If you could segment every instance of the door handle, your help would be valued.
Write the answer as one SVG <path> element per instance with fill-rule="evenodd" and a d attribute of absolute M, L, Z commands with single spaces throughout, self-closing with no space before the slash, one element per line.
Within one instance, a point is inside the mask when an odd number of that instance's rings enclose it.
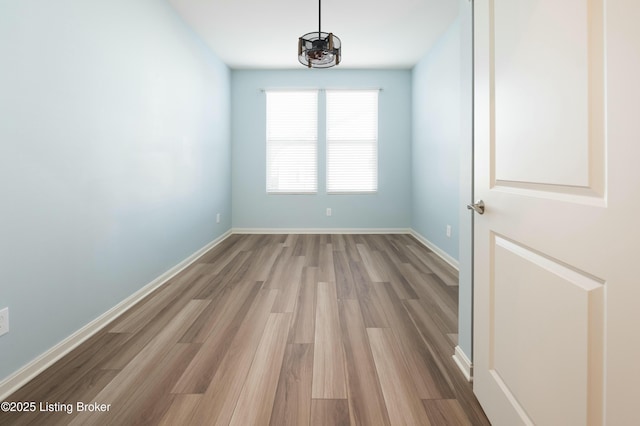
<path fill-rule="evenodd" d="M 473 204 L 467 205 L 467 209 L 472 210 L 481 215 L 484 214 L 485 210 L 485 205 L 483 201 L 484 200 L 478 200 Z"/>

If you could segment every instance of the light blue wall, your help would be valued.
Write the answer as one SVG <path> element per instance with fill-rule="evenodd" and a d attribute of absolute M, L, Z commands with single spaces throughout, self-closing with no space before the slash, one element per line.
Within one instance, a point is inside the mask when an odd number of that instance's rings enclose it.
<path fill-rule="evenodd" d="M 299 69 L 274 71 L 232 70 L 232 136 L 233 228 L 408 228 L 410 224 L 410 192 L 411 178 L 409 165 L 411 153 L 411 73 L 407 70 L 373 71 L 343 70 L 336 69 L 324 70 Z M 379 99 L 379 192 L 372 195 L 327 195 L 325 180 L 325 145 L 324 96 L 320 96 L 319 112 L 318 181 L 318 195 L 267 195 L 265 187 L 265 94 L 260 90 L 278 88 L 382 88 Z M 325 213 L 327 207 L 332 208 L 333 216 L 327 217 Z"/>
<path fill-rule="evenodd" d="M 230 71 L 193 35 L 165 1 L 147 0 L 23 0 L 0 2 L 0 307 L 10 307 L 10 333 L 0 337 L 0 381 L 216 238 L 231 227 L 230 162 Z M 215 224 L 215 213 L 222 213 L 222 223 Z"/>
<path fill-rule="evenodd" d="M 457 19 L 428 53 L 414 68 L 412 74 L 413 92 L 412 133 L 412 224 L 413 229 L 455 259 L 458 259 L 458 224 L 460 141 L 460 47 L 459 21 Z M 446 235 L 446 225 L 451 225 L 452 233 L 450 239 Z"/>
<path fill-rule="evenodd" d="M 472 132 L 472 4 L 465 0 L 459 0 L 459 16 L 435 45 L 413 69 L 412 78 L 413 89 L 412 196 L 412 228 L 459 262 L 459 292 L 458 345 L 468 358 L 472 359 L 473 297 L 472 276 L 473 260 L 472 225 L 473 217 L 466 207 L 473 197 L 472 176 L 473 151 Z M 452 227 L 451 239 L 446 237 L 446 227 L 449 223 Z"/>

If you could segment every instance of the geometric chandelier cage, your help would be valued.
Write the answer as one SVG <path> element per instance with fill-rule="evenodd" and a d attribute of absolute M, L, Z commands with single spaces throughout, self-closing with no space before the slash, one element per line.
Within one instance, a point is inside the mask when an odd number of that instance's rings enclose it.
<path fill-rule="evenodd" d="M 339 64 L 341 60 L 341 40 L 332 33 L 321 32 L 321 0 L 319 0 L 319 17 L 318 22 L 319 24 L 317 32 L 311 32 L 299 37 L 298 44 L 298 58 L 300 63 L 310 68 L 329 68 Z"/>

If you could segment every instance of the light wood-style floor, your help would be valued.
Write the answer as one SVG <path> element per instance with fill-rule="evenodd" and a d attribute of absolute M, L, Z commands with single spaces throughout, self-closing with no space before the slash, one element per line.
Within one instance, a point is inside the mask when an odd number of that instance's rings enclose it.
<path fill-rule="evenodd" d="M 457 273 L 409 235 L 233 235 L 13 395 L 9 400 L 73 404 L 73 413 L 47 412 L 16 414 L 0 413 L 0 424 L 151 425 L 407 425 L 489 425 L 468 384 L 452 360 L 457 334 Z M 76 402 L 110 404 L 108 412 L 76 412 Z"/>

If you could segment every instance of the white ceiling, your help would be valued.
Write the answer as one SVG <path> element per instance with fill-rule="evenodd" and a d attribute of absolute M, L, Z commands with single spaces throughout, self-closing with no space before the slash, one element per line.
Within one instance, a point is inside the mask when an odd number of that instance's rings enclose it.
<path fill-rule="evenodd" d="M 298 37 L 318 29 L 318 0 L 168 0 L 184 19 L 228 66 L 235 69 L 298 68 L 302 67 L 297 60 L 297 47 Z M 322 0 L 322 31 L 332 32 L 342 40 L 342 61 L 339 68 L 412 68 L 458 15 L 458 0 Z"/>

